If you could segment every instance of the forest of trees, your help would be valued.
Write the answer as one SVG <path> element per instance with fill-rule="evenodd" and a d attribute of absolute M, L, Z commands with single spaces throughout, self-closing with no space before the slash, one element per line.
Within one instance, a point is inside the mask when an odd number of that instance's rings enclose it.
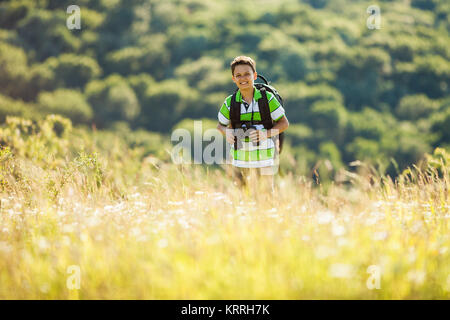
<path fill-rule="evenodd" d="M 305 173 L 322 160 L 329 160 L 333 168 L 340 168 L 355 160 L 367 161 L 392 174 L 418 161 L 423 155 L 437 147 L 450 148 L 450 2 L 446 0 L 375 1 L 381 9 L 381 29 L 368 29 L 366 22 L 370 15 L 366 10 L 373 2 L 353 0 L 214 1 L 196 0 L 13 0 L 0 2 L 0 123 L 11 115 L 37 120 L 48 114 L 57 113 L 72 120 L 73 126 L 111 130 L 118 127 L 140 133 L 132 143 L 143 145 L 153 143 L 155 133 L 169 140 L 171 130 L 187 119 L 217 119 L 217 113 L 224 99 L 235 90 L 229 67 L 230 62 L 236 55 L 248 55 L 256 60 L 257 71 L 270 79 L 285 100 L 285 109 L 291 125 L 286 133 L 287 144 L 282 162 L 287 169 Z M 66 25 L 68 5 L 77 4 L 81 10 L 81 29 L 70 30 Z M 154 145 L 147 150 L 154 152 Z"/>

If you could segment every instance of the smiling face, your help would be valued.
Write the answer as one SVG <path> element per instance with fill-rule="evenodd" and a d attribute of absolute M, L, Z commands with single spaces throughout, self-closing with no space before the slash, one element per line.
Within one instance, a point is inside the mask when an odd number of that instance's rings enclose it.
<path fill-rule="evenodd" d="M 251 66 L 250 66 L 246 64 L 240 64 L 235 66 L 234 73 L 232 77 L 233 81 L 241 91 L 246 89 L 253 88 L 253 84 L 257 77 L 257 73 L 252 70 Z"/>

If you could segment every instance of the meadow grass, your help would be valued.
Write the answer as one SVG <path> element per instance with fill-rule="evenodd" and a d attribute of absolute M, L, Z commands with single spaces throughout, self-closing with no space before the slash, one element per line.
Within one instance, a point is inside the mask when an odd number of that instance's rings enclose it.
<path fill-rule="evenodd" d="M 276 177 L 276 189 L 274 194 L 262 190 L 244 191 L 237 187 L 223 169 L 165 163 L 143 167 L 133 177 L 132 184 L 119 174 L 127 165 L 92 153 L 81 153 L 74 159 L 63 160 L 58 166 L 38 166 L 34 161 L 3 148 L 1 153 L 0 264 L 0 299 L 433 299 L 446 299 L 450 298 L 449 177 L 448 163 L 424 168 L 412 167 L 394 180 L 362 166 L 358 173 L 343 172 L 348 179 L 323 186 L 308 178 L 291 174 Z M 370 289 L 367 284 L 371 275 L 367 269 L 374 265 L 380 272 L 380 289 Z M 74 289 L 71 265 L 80 270 L 80 289 Z"/>

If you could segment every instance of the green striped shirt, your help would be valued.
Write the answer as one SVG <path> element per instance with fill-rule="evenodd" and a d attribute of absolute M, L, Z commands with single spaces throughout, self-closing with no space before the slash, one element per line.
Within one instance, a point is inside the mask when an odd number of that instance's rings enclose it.
<path fill-rule="evenodd" d="M 256 168 L 265 167 L 274 165 L 274 159 L 275 151 L 274 144 L 272 139 L 268 139 L 259 143 L 259 147 L 250 142 L 248 136 L 242 141 L 243 145 L 243 149 L 234 150 L 233 144 L 231 147 L 231 154 L 233 158 L 232 164 L 237 167 Z M 261 92 L 254 86 L 254 94 L 252 102 L 247 109 L 245 108 L 240 90 L 239 89 L 236 95 L 236 101 L 240 103 L 241 108 L 240 121 L 250 121 L 253 113 L 253 121 L 261 121 L 261 116 L 259 110 L 258 101 L 262 96 Z M 284 108 L 272 93 L 267 92 L 267 96 L 271 117 L 275 121 L 280 120 L 285 114 Z M 232 94 L 225 99 L 225 100 L 218 113 L 218 120 L 222 125 L 227 126 L 230 124 L 230 109 Z M 262 124 L 255 125 L 258 130 L 265 130 Z"/>

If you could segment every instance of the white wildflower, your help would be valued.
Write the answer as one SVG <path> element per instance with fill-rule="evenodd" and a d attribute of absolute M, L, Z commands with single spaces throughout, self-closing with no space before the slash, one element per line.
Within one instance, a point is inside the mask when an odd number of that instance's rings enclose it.
<path fill-rule="evenodd" d="M 382 232 L 375 232 L 372 236 L 372 240 L 377 241 L 381 241 L 386 239 L 388 235 L 389 234 L 385 231 L 380 231 Z"/>
<path fill-rule="evenodd" d="M 138 198 L 142 195 L 139 193 L 134 193 L 136 194 L 131 194 L 129 197 L 133 199 Z"/>
<path fill-rule="evenodd" d="M 7 254 L 8 253 L 12 251 L 12 246 L 6 242 L 4 241 L 0 241 L 0 252 L 3 252 Z"/>
<path fill-rule="evenodd" d="M 330 276 L 336 278 L 350 278 L 353 276 L 354 272 L 352 265 L 339 263 L 335 263 L 330 266 L 329 271 Z"/>
<path fill-rule="evenodd" d="M 315 254 L 318 259 L 324 259 L 330 256 L 334 256 L 336 254 L 336 250 L 333 248 L 321 245 L 322 246 L 317 247 Z"/>
<path fill-rule="evenodd" d="M 168 205 L 179 206 L 183 205 L 185 203 L 182 201 L 168 201 Z"/>
<path fill-rule="evenodd" d="M 422 271 L 418 270 L 415 270 L 408 272 L 407 276 L 409 281 L 410 281 L 418 285 L 423 284 L 425 280 L 426 277 L 426 273 Z"/>
<path fill-rule="evenodd" d="M 48 293 L 50 288 L 50 285 L 47 283 L 45 283 L 40 286 L 40 291 L 43 293 Z"/>
<path fill-rule="evenodd" d="M 39 249 L 42 250 L 47 250 L 50 246 L 50 245 L 46 238 L 44 237 L 39 237 L 37 242 L 38 244 Z"/>
<path fill-rule="evenodd" d="M 332 226 L 332 234 L 335 236 L 341 236 L 345 234 L 346 230 L 344 226 L 336 223 L 333 223 Z"/>
<path fill-rule="evenodd" d="M 317 214 L 317 222 L 320 224 L 327 224 L 331 222 L 334 218 L 334 214 L 330 211 L 319 211 Z"/>
<path fill-rule="evenodd" d="M 168 240 L 166 239 L 160 239 L 157 244 L 159 246 L 157 247 L 164 248 L 168 246 Z"/>
<path fill-rule="evenodd" d="M 304 235 L 304 237 L 303 235 L 301 239 L 304 241 L 310 241 L 310 237 L 308 235 Z"/>

